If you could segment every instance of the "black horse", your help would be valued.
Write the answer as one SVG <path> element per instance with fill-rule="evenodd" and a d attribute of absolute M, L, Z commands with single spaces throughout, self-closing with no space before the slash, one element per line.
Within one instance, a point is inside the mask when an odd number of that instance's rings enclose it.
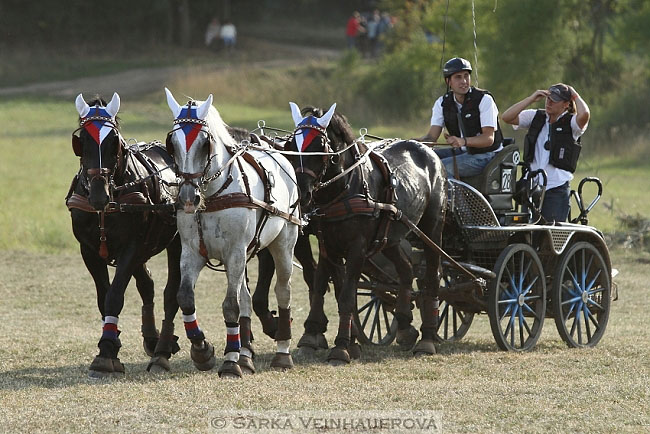
<path fill-rule="evenodd" d="M 440 160 L 431 149 L 416 141 L 396 141 L 384 143 L 371 152 L 362 144 L 356 142 L 346 118 L 334 112 L 335 105 L 325 114 L 319 108 L 307 107 L 301 112 L 292 102 L 292 113 L 297 128 L 287 149 L 295 153 L 289 157 L 295 169 L 301 193 L 301 205 L 314 207 L 311 225 L 316 225 L 321 252 L 315 279 L 315 285 L 308 322 L 317 323 L 322 314 L 324 293 L 329 275 L 342 277 L 334 279 L 334 286 L 340 285 L 338 292 L 339 327 L 334 347 L 329 351 L 328 360 L 333 364 L 350 362 L 349 348 L 357 284 L 366 258 L 380 251 L 394 264 L 399 276 L 400 286 L 394 314 L 398 323 L 397 342 L 406 349 L 412 348 L 415 354 L 435 354 L 434 339 L 436 329 L 440 259 L 436 252 L 427 249 L 425 253 L 427 268 L 425 277 L 419 286 L 421 290 L 420 307 L 422 319 L 422 339 L 414 346 L 419 334 L 412 325 L 411 292 L 413 272 L 409 259 L 398 245 L 409 231 L 406 222 L 412 222 L 434 242 L 441 243 L 446 201 L 446 175 Z"/>
<path fill-rule="evenodd" d="M 175 214 L 167 186 L 176 180 L 172 170 L 165 170 L 173 161 L 163 147 L 156 145 L 128 147 L 118 131 L 119 96 L 115 94 L 109 104 L 98 96 L 87 104 L 80 93 L 75 104 L 80 116 L 80 128 L 73 134 L 72 143 L 75 154 L 81 158 L 81 168 L 73 181 L 65 201 L 71 213 L 73 232 L 80 245 L 82 258 L 95 283 L 98 307 L 103 321 L 102 335 L 98 343 L 99 353 L 90 365 L 90 376 L 95 377 L 124 373 L 124 366 L 117 357 L 120 347 L 118 319 L 123 307 L 125 290 L 133 275 L 142 301 L 142 331 L 144 350 L 152 358 L 148 370 L 169 370 L 169 357 L 178 350 L 173 320 L 178 310 L 177 295 L 180 279 L 180 242 L 176 228 Z M 159 333 L 155 326 L 154 307 L 154 283 L 145 262 L 166 248 L 168 259 L 168 278 L 164 293 L 165 320 Z M 110 282 L 107 264 L 116 266 L 114 277 Z M 135 212 L 120 212 L 130 206 Z"/>

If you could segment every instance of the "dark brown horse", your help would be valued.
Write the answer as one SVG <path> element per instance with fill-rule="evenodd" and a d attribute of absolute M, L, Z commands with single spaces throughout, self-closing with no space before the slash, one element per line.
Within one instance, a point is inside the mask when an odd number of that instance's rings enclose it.
<path fill-rule="evenodd" d="M 333 283 L 338 287 L 339 328 L 334 347 L 329 351 L 328 360 L 333 364 L 350 362 L 349 347 L 357 284 L 366 258 L 380 251 L 394 264 L 399 276 L 400 286 L 395 311 L 398 326 L 397 343 L 419 355 L 435 353 L 434 338 L 436 329 L 439 279 L 438 272 L 440 257 L 430 249 L 425 252 L 427 269 L 424 281 L 420 285 L 422 296 L 420 300 L 422 339 L 414 346 L 419 334 L 412 325 L 411 301 L 412 267 L 399 245 L 410 229 L 403 223 L 407 220 L 413 223 L 434 242 L 441 243 L 446 201 L 446 175 L 439 159 L 431 149 L 416 141 L 395 141 L 383 143 L 371 152 L 365 145 L 356 142 L 346 118 L 334 112 L 335 105 L 325 114 L 319 108 L 307 107 L 301 112 L 295 104 L 291 103 L 293 118 L 297 128 L 286 150 L 294 152 L 289 158 L 296 172 L 301 195 L 301 205 L 313 207 L 312 220 L 319 238 L 321 252 L 315 279 L 315 288 L 308 320 L 313 319 L 314 325 L 322 314 L 324 289 L 329 275 L 336 276 Z"/>
<path fill-rule="evenodd" d="M 163 148 L 157 145 L 128 147 L 118 131 L 119 96 L 115 94 L 108 104 L 98 96 L 88 104 L 79 94 L 76 104 L 80 117 L 80 127 L 72 139 L 74 152 L 81 159 L 81 167 L 72 184 L 66 202 L 71 213 L 73 232 L 79 242 L 82 258 L 95 283 L 98 306 L 103 324 L 102 335 L 98 343 L 99 353 L 90 366 L 90 376 L 95 377 L 124 373 L 124 367 L 118 357 L 120 346 L 118 319 L 124 305 L 124 294 L 131 277 L 135 277 L 137 289 L 142 299 L 142 330 L 145 352 L 152 357 L 148 370 L 169 370 L 168 358 L 179 349 L 174 334 L 173 320 L 178 310 L 176 297 L 180 280 L 180 241 L 177 234 L 175 214 L 167 186 L 176 180 L 172 170 L 166 170 L 173 161 Z M 154 316 L 154 283 L 145 262 L 166 248 L 168 257 L 168 278 L 164 293 L 165 318 L 160 334 L 156 328 Z M 116 266 L 114 277 L 110 282 L 107 264 Z M 125 207 L 136 208 L 135 212 L 121 212 Z"/>

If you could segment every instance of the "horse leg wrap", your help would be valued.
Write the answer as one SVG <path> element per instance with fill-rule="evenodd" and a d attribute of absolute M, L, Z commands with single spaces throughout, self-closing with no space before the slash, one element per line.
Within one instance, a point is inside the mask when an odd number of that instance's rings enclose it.
<path fill-rule="evenodd" d="M 352 317 L 352 313 L 339 313 L 339 326 L 337 335 L 335 339 L 335 347 L 347 348 L 349 346 L 351 337 Z"/>
<path fill-rule="evenodd" d="M 240 327 L 238 323 L 234 323 L 226 322 L 227 339 L 226 346 L 224 352 L 225 355 L 228 356 L 228 354 L 236 353 L 238 358 L 241 346 L 240 331 Z M 232 360 L 236 362 L 238 360 Z"/>
<path fill-rule="evenodd" d="M 427 295 L 422 297 L 420 308 L 422 321 L 421 330 L 423 340 L 433 340 L 437 327 L 439 301 L 437 297 Z"/>
<path fill-rule="evenodd" d="M 180 350 L 180 348 L 177 342 L 179 338 L 178 336 L 174 335 L 174 325 L 173 321 L 163 320 L 162 324 L 162 328 L 158 342 L 154 351 L 154 355 L 160 355 L 164 356 L 168 358 Z"/>
<path fill-rule="evenodd" d="M 142 306 L 142 323 L 141 330 L 143 338 L 159 338 L 159 333 L 155 326 L 154 303 Z"/>
<path fill-rule="evenodd" d="M 255 369 L 253 361 L 255 353 L 252 345 L 251 318 L 242 316 L 239 320 L 240 333 L 241 337 L 241 345 L 238 363 L 243 373 L 250 374 L 255 374 Z"/>
<path fill-rule="evenodd" d="M 100 351 L 100 356 L 103 357 L 116 358 L 121 346 L 119 338 L 121 331 L 117 328 L 118 317 L 106 316 L 104 322 L 102 329 L 102 335 L 98 343 L 98 347 Z"/>
<path fill-rule="evenodd" d="M 183 320 L 187 338 L 191 340 L 193 344 L 200 344 L 205 338 L 203 333 L 198 324 L 196 317 L 196 313 L 195 312 L 190 315 L 182 315 Z"/>
<path fill-rule="evenodd" d="M 275 334 L 275 340 L 278 341 L 290 340 L 292 336 L 291 333 L 291 308 L 284 309 L 279 308 L 278 328 Z"/>
<path fill-rule="evenodd" d="M 270 311 L 266 310 L 264 314 L 257 314 L 260 321 L 263 329 L 263 333 L 270 337 L 274 339 L 277 332 L 278 326 L 278 318 L 274 316 L 275 311 Z"/>
<path fill-rule="evenodd" d="M 402 330 L 407 329 L 410 327 L 413 320 L 413 316 L 410 310 L 408 313 L 400 312 L 395 310 L 394 315 L 394 316 L 397 321 L 398 326 L 398 330 Z"/>

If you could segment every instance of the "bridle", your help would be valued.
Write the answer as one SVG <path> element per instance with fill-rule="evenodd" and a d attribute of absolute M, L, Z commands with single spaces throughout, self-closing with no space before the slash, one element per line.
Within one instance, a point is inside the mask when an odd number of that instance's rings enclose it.
<path fill-rule="evenodd" d="M 306 125 L 298 125 L 293 132 L 291 136 L 292 136 L 295 143 L 295 134 L 305 129 L 311 129 L 316 131 L 319 137 L 321 137 L 323 145 L 323 151 L 318 153 L 308 153 L 311 154 L 322 155 L 322 169 L 318 174 L 310 169 L 303 166 L 302 161 L 302 152 L 299 153 L 300 161 L 300 167 L 295 168 L 295 174 L 302 173 L 314 179 L 315 190 L 316 190 L 327 170 L 330 164 L 334 164 L 334 158 L 339 157 L 339 153 L 334 153 L 332 149 L 326 129 L 316 125 L 304 124 Z"/>
<path fill-rule="evenodd" d="M 201 119 L 191 118 L 179 118 L 172 121 L 175 126 L 172 130 L 168 132 L 166 140 L 166 150 L 173 158 L 174 152 L 172 137 L 174 133 L 182 128 L 182 124 L 192 123 L 193 124 L 201 125 L 200 131 L 205 133 L 208 137 L 210 145 L 210 155 L 203 170 L 204 171 L 192 173 L 184 172 L 178 170 L 178 165 L 174 165 L 174 173 L 183 181 L 179 184 L 179 188 L 184 185 L 187 184 L 197 189 L 206 184 L 206 176 L 209 170 L 214 153 L 213 154 L 215 140 L 211 132 L 210 132 L 206 121 Z M 200 179 L 198 183 L 193 180 Z"/>
<path fill-rule="evenodd" d="M 83 146 L 81 142 L 80 135 L 81 130 L 85 129 L 88 123 L 95 121 L 100 121 L 104 124 L 108 125 L 114 133 L 119 143 L 115 163 L 112 168 L 101 167 L 101 143 L 98 144 L 99 163 L 99 167 L 85 169 L 89 184 L 96 179 L 101 179 L 110 187 L 109 194 L 112 201 L 112 193 L 115 186 L 114 177 L 117 173 L 121 172 L 123 168 L 122 162 L 125 145 L 124 141 L 113 119 L 109 117 L 97 115 L 83 118 L 80 121 L 80 126 L 72 134 L 72 145 L 75 155 L 83 157 Z"/>

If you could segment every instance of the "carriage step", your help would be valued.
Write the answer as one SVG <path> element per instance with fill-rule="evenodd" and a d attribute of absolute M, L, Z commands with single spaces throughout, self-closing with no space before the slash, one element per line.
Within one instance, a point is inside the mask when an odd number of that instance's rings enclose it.
<path fill-rule="evenodd" d="M 476 274 L 483 278 L 487 280 L 496 278 L 496 275 L 493 271 L 473 264 L 462 262 L 458 262 L 461 266 L 465 268 L 474 274 Z M 453 266 L 450 262 L 442 260 L 442 265 L 448 267 Z"/>

